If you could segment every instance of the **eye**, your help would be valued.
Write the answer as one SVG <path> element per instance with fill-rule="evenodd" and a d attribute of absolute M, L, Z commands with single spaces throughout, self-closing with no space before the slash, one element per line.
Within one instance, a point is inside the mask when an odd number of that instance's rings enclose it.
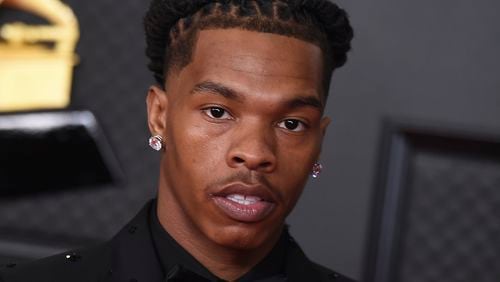
<path fill-rule="evenodd" d="M 211 107 L 203 109 L 203 112 L 211 118 L 216 119 L 230 119 L 232 118 L 228 112 L 224 109 L 220 107 Z"/>
<path fill-rule="evenodd" d="M 297 132 L 302 131 L 306 129 L 306 125 L 301 121 L 296 119 L 287 119 L 282 121 L 277 125 L 281 128 L 283 128 L 287 130 Z"/>

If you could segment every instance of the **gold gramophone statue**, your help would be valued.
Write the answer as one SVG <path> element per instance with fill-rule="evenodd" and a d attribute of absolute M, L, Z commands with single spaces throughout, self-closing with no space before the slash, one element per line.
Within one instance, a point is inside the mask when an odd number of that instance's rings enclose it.
<path fill-rule="evenodd" d="M 79 37 L 79 28 L 77 19 L 70 8 L 58 0 L 0 0 L 0 10 L 4 7 L 11 7 L 35 14 L 49 21 L 53 25 L 30 25 L 18 22 L 10 23 L 0 26 L 0 112 L 6 112 L 45 109 L 61 109 L 69 105 L 72 79 L 74 66 L 79 60 L 74 50 Z"/>
<path fill-rule="evenodd" d="M 52 191 L 67 190 L 80 187 L 105 187 L 118 182 L 123 174 L 111 148 L 94 114 L 89 110 L 72 110 L 68 106 L 70 102 L 73 69 L 78 60 L 74 50 L 79 37 L 79 27 L 76 17 L 70 8 L 59 0 L 0 0 L 0 9 L 10 7 L 28 12 L 48 20 L 49 25 L 31 25 L 24 23 L 10 22 L 0 26 L 0 197 L 14 197 Z"/>

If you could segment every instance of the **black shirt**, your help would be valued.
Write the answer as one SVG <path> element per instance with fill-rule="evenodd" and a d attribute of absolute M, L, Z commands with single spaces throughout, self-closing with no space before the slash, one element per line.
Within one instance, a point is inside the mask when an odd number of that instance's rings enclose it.
<path fill-rule="evenodd" d="M 162 226 L 158 218 L 156 201 L 150 213 L 150 217 L 149 222 L 152 235 L 152 240 L 165 277 L 169 277 L 176 274 L 180 268 L 194 273 L 192 275 L 199 276 L 201 280 L 205 279 L 208 281 L 224 281 L 213 274 L 192 256 L 174 240 Z M 289 240 L 287 231 L 283 231 L 276 245 L 266 257 L 251 270 L 237 280 L 241 282 L 256 281 L 286 281 L 285 270 L 286 252 Z"/>
<path fill-rule="evenodd" d="M 180 282 L 215 281 L 219 280 L 197 261 L 169 236 L 160 224 L 157 217 L 155 199 L 147 203 L 136 216 L 115 235 L 111 240 L 95 246 L 66 252 L 33 262 L 20 265 L 12 264 L 0 265 L 0 281 L 7 282 L 29 282 L 34 281 L 47 282 L 125 282 Z M 285 228 L 278 242 L 274 248 L 262 261 L 242 277 L 238 281 L 280 282 L 284 281 L 291 282 L 354 282 L 352 280 L 313 262 L 309 260 Z"/>

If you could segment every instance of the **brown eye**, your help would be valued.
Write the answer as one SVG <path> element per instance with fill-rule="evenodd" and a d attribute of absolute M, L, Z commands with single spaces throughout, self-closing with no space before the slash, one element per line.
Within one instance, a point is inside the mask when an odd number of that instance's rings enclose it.
<path fill-rule="evenodd" d="M 299 125 L 299 121 L 295 120 L 286 120 L 285 123 L 285 127 L 290 130 L 295 130 Z"/>
<path fill-rule="evenodd" d="M 278 124 L 278 126 L 287 130 L 292 131 L 299 132 L 297 131 L 302 131 L 306 129 L 306 125 L 301 121 L 296 119 L 286 119 Z"/>
<path fill-rule="evenodd" d="M 225 111 L 223 109 L 219 108 L 211 108 L 210 111 L 211 115 L 215 118 L 220 118 L 224 115 Z"/>
<path fill-rule="evenodd" d="M 203 109 L 203 112 L 211 118 L 216 119 L 230 119 L 232 118 L 226 110 L 220 107 L 211 107 Z"/>

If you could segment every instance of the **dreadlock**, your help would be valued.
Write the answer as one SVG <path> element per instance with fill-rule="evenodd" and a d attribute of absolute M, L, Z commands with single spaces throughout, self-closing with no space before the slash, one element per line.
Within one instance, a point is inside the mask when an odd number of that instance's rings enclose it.
<path fill-rule="evenodd" d="M 150 60 L 148 67 L 153 73 L 156 80 L 160 85 L 164 85 L 167 74 L 173 69 L 181 69 L 190 62 L 197 35 L 200 30 L 222 28 L 238 28 L 254 31 L 277 34 L 297 38 L 315 44 L 322 49 L 325 59 L 324 81 L 325 97 L 327 94 L 331 76 L 334 70 L 344 65 L 347 59 L 346 53 L 351 49 L 350 43 L 353 36 L 353 31 L 345 11 L 327 0 L 153 0 L 145 17 L 144 22 L 147 43 L 146 54 Z"/>

